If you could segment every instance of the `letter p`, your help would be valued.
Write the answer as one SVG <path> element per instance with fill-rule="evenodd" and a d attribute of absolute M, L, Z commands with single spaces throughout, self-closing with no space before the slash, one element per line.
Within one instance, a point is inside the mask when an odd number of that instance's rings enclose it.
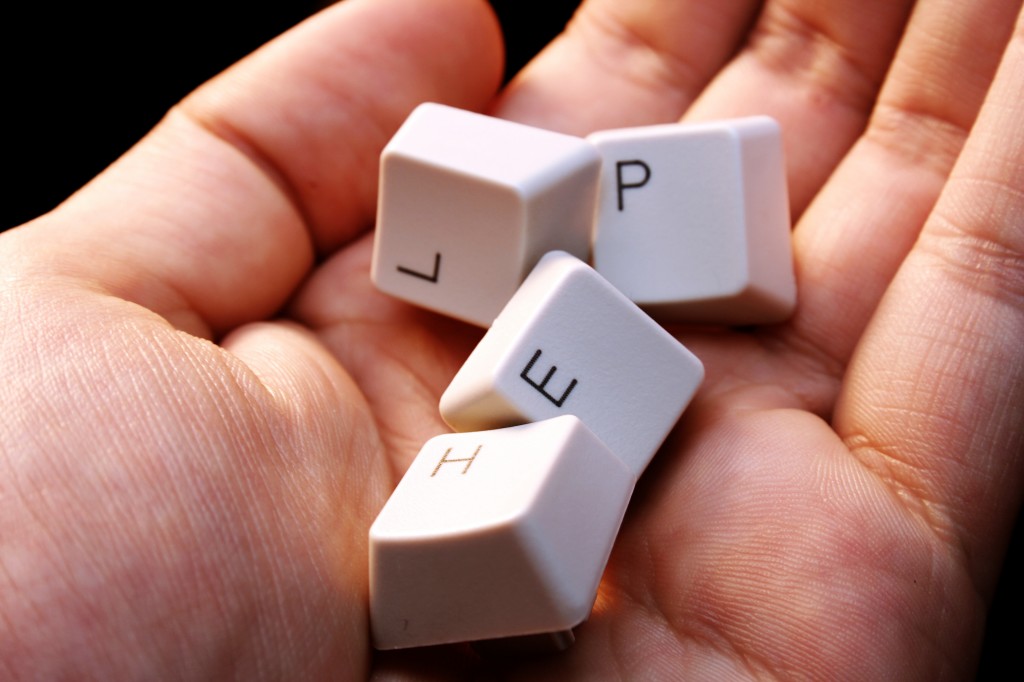
<path fill-rule="evenodd" d="M 651 174 L 650 167 L 644 162 L 639 160 L 616 161 L 616 183 L 618 207 L 619 212 L 624 210 L 624 190 L 642 187 L 650 180 Z M 638 166 L 642 171 L 642 176 L 639 181 L 627 182 L 625 178 L 624 169 L 631 166 Z"/>

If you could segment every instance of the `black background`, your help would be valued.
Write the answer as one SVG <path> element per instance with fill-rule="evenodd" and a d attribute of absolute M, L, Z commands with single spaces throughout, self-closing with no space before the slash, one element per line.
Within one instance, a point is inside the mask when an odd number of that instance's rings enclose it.
<path fill-rule="evenodd" d="M 3 160 L 4 170 L 1 230 L 46 212 L 112 162 L 157 122 L 166 110 L 196 86 L 279 33 L 316 11 L 320 3 L 309 0 L 269 3 L 182 0 L 174 3 L 9 3 L 3 11 Z M 1021 573 L 1021 525 L 1019 521 L 994 602 L 978 679 L 1019 679 L 1020 667 L 1011 656 L 1023 640 L 1016 618 L 1024 603 L 1009 583 Z M 509 74 L 513 73 L 563 27 L 577 3 L 565 0 L 536 3 L 493 0 L 506 34 Z"/>

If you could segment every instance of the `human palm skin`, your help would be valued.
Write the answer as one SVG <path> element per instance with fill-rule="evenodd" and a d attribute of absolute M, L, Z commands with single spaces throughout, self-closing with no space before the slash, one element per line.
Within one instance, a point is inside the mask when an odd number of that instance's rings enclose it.
<path fill-rule="evenodd" d="M 303 25 L 190 96 L 133 150 L 59 209 L 2 237 L 0 489 L 0 677 L 15 679 L 448 679 L 481 675 L 527 679 L 962 679 L 971 677 L 989 595 L 1021 496 L 1024 404 L 1024 45 L 1019 1 L 831 4 L 795 0 L 754 3 L 588 1 L 563 35 L 500 94 L 501 38 L 485 4 L 463 0 L 348 0 Z M 783 125 L 793 216 L 800 307 L 791 321 L 775 327 L 735 330 L 671 329 L 706 365 L 706 383 L 638 485 L 594 606 L 572 649 L 551 658 L 488 661 L 459 646 L 374 654 L 367 636 L 367 529 L 423 440 L 446 430 L 436 411 L 439 396 L 482 332 L 390 299 L 372 289 L 368 275 L 378 152 L 412 107 L 427 99 L 579 134 L 599 128 L 766 113 Z"/>

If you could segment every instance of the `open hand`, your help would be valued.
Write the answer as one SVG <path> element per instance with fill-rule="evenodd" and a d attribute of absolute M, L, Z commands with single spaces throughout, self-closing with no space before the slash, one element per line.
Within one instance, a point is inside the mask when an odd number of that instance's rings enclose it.
<path fill-rule="evenodd" d="M 501 43 L 485 3 L 462 0 L 346 0 L 290 32 L 188 97 L 137 147 L 55 211 L 0 238 L 0 347 L 4 363 L 0 449 L 0 676 L 15 678 L 448 679 L 487 672 L 522 679 L 717 679 L 742 677 L 956 680 L 971 676 L 1000 556 L 1021 501 L 1024 443 L 1024 29 L 1016 0 L 823 3 L 588 0 L 564 34 L 500 94 Z M 759 113 L 775 116 L 785 134 L 800 304 L 792 321 L 772 328 L 672 331 L 706 363 L 707 381 L 637 488 L 595 605 L 573 648 L 552 658 L 492 663 L 457 646 L 374 654 L 367 636 L 366 538 L 368 526 L 424 440 L 447 429 L 437 414 L 437 399 L 482 332 L 391 299 L 373 289 L 368 277 L 379 151 L 410 110 L 429 99 L 568 132 Z"/>

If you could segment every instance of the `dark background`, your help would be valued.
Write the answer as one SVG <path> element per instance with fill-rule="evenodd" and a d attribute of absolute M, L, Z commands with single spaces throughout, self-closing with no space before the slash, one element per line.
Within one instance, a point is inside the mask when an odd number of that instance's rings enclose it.
<path fill-rule="evenodd" d="M 5 167 L 0 220 L 1 230 L 46 212 L 104 168 L 150 129 L 166 110 L 196 86 L 268 40 L 316 11 L 321 3 L 311 0 L 271 3 L 183 0 L 173 3 L 11 3 L 2 12 L 4 83 L 3 163 Z M 1016 617 L 1024 605 L 1018 589 L 1011 593 L 1011 579 L 1022 574 L 1022 526 L 1019 522 L 994 602 L 978 680 L 1020 679 L 1020 666 L 1012 656 L 1023 641 Z M 492 0 L 506 32 L 509 74 L 513 73 L 562 28 L 578 2 L 566 0 L 530 4 L 515 0 Z"/>

